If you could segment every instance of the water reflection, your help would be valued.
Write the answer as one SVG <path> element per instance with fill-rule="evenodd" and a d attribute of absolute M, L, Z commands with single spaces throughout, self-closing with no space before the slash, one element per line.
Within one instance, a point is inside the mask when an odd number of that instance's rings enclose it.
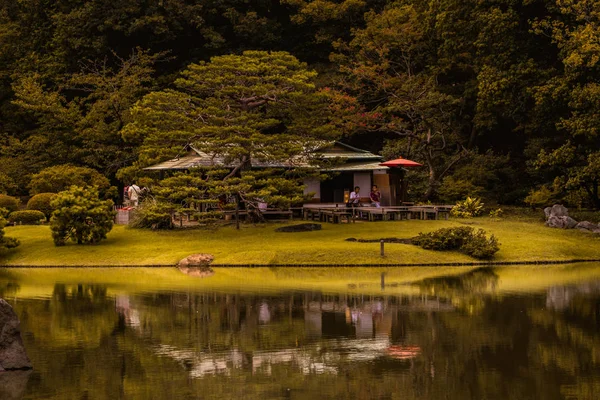
<path fill-rule="evenodd" d="M 242 293 L 235 291 L 112 292 L 108 285 L 56 283 L 49 298 L 20 298 L 17 289 L 10 299 L 21 319 L 24 339 L 35 368 L 28 380 L 23 399 L 83 399 L 419 399 L 600 399 L 600 279 L 574 285 L 558 285 L 528 294 L 498 293 L 499 271 L 485 268 L 450 277 L 427 278 L 413 284 L 420 292 L 410 296 L 390 294 L 386 287 L 379 295 L 349 291 L 345 293 L 324 293 L 317 291 L 289 291 L 278 293 Z M 21 282 L 11 282 L 12 287 L 26 289 Z M 22 397 L 17 387 L 11 398 Z M 8 286 L 0 279 L 0 288 Z"/>

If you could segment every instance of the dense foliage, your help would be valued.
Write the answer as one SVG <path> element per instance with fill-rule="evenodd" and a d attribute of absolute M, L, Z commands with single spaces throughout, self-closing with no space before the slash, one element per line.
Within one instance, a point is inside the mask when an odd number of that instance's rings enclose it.
<path fill-rule="evenodd" d="M 17 224 L 32 225 L 36 225 L 43 221 L 45 221 L 46 217 L 43 212 L 35 210 L 24 210 L 22 211 L 17 211 L 10 213 L 8 218 L 9 222 Z"/>
<path fill-rule="evenodd" d="M 53 199 L 56 197 L 56 193 L 40 193 L 31 197 L 27 203 L 27 210 L 34 210 L 41 211 L 49 219 L 54 209 L 51 204 Z"/>
<path fill-rule="evenodd" d="M 425 249 L 441 251 L 457 250 L 477 259 L 490 259 L 499 249 L 500 244 L 493 234 L 488 238 L 484 230 L 480 229 L 476 231 L 470 227 L 455 227 L 453 228 L 443 228 L 433 232 L 427 233 L 420 233 L 417 237 L 412 239 L 413 243 Z"/>
<path fill-rule="evenodd" d="M 0 194 L 0 208 L 5 210 L 6 212 L 5 216 L 12 212 L 17 211 L 19 208 L 19 200 L 16 198 L 9 196 Z M 0 214 L 0 216 L 2 215 L 4 214 Z"/>
<path fill-rule="evenodd" d="M 92 244 L 106 238 L 106 234 L 112 229 L 115 214 L 112 200 L 101 200 L 97 189 L 93 187 L 82 187 L 72 186 L 70 189 L 59 193 L 50 204 L 55 210 L 52 214 L 50 225 L 55 246 L 63 246 L 70 240 L 80 244 Z"/>
<path fill-rule="evenodd" d="M 175 156 L 188 142 L 246 166 L 253 161 L 270 161 L 297 153 L 300 131 L 325 140 L 343 133 L 346 142 L 392 157 L 401 156 L 419 161 L 426 166 L 410 175 L 413 200 L 455 201 L 466 196 L 492 197 L 502 203 L 523 203 L 526 196 L 533 206 L 560 199 L 569 205 L 600 207 L 599 80 L 600 3 L 596 0 L 442 0 L 434 2 L 373 0 L 363 1 L 286 0 L 282 2 L 226 0 L 218 2 L 191 1 L 88 1 L 2 0 L 0 10 L 0 193 L 24 195 L 32 177 L 46 168 L 67 164 L 95 169 L 113 184 L 141 176 L 140 167 Z M 261 154 L 255 144 L 263 140 L 267 155 Z M 32 193 L 49 191 L 47 187 L 32 189 Z"/>
<path fill-rule="evenodd" d="M 6 213 L 5 209 L 0 208 L 0 250 L 8 249 L 17 247 L 20 243 L 17 239 L 5 236 L 4 228 L 6 225 L 6 219 L 2 216 Z"/>
<path fill-rule="evenodd" d="M 72 186 L 93 186 L 99 189 L 101 193 L 105 193 L 110 187 L 108 179 L 95 170 L 87 167 L 78 167 L 70 165 L 60 165 L 47 168 L 32 176 L 29 186 L 30 192 L 33 195 L 44 193 L 57 193 L 68 189 Z"/>
<path fill-rule="evenodd" d="M 169 229 L 173 228 L 172 219 L 172 214 L 174 210 L 172 203 L 166 202 L 159 202 L 155 200 L 147 200 L 140 205 L 135 211 L 131 220 L 128 225 L 133 228 Z"/>

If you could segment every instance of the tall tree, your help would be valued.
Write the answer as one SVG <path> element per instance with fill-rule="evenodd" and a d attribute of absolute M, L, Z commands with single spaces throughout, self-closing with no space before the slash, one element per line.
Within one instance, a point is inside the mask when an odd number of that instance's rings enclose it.
<path fill-rule="evenodd" d="M 133 149 L 122 141 L 120 131 L 130 119 L 130 107 L 152 87 L 153 64 L 160 55 L 151 55 L 144 51 L 136 50 L 126 59 L 118 58 L 119 68 L 112 69 L 108 60 L 82 62 L 81 72 L 72 75 L 56 89 L 45 89 L 39 74 L 22 78 L 14 86 L 16 99 L 14 103 L 31 114 L 35 125 L 28 136 L 22 140 L 13 139 L 13 146 L 18 157 L 25 161 L 33 159 L 35 165 L 44 166 L 68 163 L 95 168 L 109 177 L 113 177 L 119 168 L 131 161 Z"/>
<path fill-rule="evenodd" d="M 211 61 L 190 65 L 175 82 L 173 89 L 148 94 L 132 109 L 133 121 L 122 130 L 123 137 L 132 143 L 140 144 L 139 158 L 133 167 L 120 171 L 123 177 L 136 175 L 139 169 L 175 156 L 188 144 L 231 167 L 230 171 L 221 178 L 231 185 L 245 185 L 244 176 L 255 176 L 250 170 L 253 166 L 270 167 L 304 167 L 314 156 L 313 151 L 338 135 L 330 110 L 329 92 L 317 90 L 314 83 L 317 74 L 288 53 L 280 52 L 246 51 L 241 55 L 215 56 Z M 222 192 L 232 191 L 243 197 L 242 193 L 251 189 L 238 190 L 221 187 Z"/>
<path fill-rule="evenodd" d="M 550 15 L 537 21 L 534 26 L 537 33 L 551 37 L 562 65 L 560 70 L 536 89 L 536 100 L 538 105 L 553 111 L 553 116 L 550 120 L 555 124 L 558 133 L 550 143 L 555 149 L 541 149 L 537 162 L 538 168 L 548 171 L 556 178 L 553 187 L 559 196 L 583 191 L 589 205 L 600 208 L 600 120 L 600 84 L 598 80 L 600 73 L 600 3 L 592 0 L 575 1 L 571 0 L 557 0 L 549 2 Z"/>

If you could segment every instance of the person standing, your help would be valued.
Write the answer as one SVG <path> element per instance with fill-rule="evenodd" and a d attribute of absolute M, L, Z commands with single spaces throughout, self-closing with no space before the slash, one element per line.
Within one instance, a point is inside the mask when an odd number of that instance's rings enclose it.
<path fill-rule="evenodd" d="M 372 205 L 373 206 L 378 208 L 381 207 L 381 194 L 379 190 L 378 189 L 377 185 L 373 185 L 370 194 L 370 198 Z"/>
<path fill-rule="evenodd" d="M 139 186 L 138 187 L 135 183 L 131 183 L 133 184 L 129 186 L 128 193 L 131 206 L 136 207 L 138 206 L 139 199 L 139 195 L 141 190 Z"/>

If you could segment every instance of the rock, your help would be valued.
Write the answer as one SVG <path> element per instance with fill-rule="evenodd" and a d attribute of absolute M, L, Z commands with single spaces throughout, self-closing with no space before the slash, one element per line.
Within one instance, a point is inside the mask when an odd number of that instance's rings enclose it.
<path fill-rule="evenodd" d="M 25 393 L 30 374 L 33 372 L 29 370 L 27 371 L 8 371 L 0 373 L 0 399 L 5 400 L 21 400 Z"/>
<path fill-rule="evenodd" d="M 568 209 L 562 205 L 556 204 L 551 207 L 550 214 L 548 218 L 553 216 L 558 217 L 568 217 Z"/>
<path fill-rule="evenodd" d="M 18 318 L 12 307 L 4 300 L 0 298 L 0 366 L 5 370 L 24 370 L 33 368 L 26 352 L 22 340 L 20 332 L 20 323 Z"/>
<path fill-rule="evenodd" d="M 551 216 L 551 212 L 552 208 L 550 207 L 546 207 L 544 210 L 544 212 L 546 220 Z"/>
<path fill-rule="evenodd" d="M 595 224 L 588 221 L 581 221 L 583 222 L 579 222 L 575 227 L 575 228 L 580 230 L 591 231 L 593 232 L 599 230 L 599 226 Z"/>
<path fill-rule="evenodd" d="M 577 226 L 578 222 L 572 218 L 567 216 L 551 216 L 546 223 L 547 226 L 552 228 L 571 229 Z"/>
<path fill-rule="evenodd" d="M 207 266 L 211 264 L 214 259 L 213 255 L 207 254 L 193 254 L 179 261 L 178 266 Z"/>
<path fill-rule="evenodd" d="M 179 266 L 178 269 L 183 273 L 187 275 L 192 277 L 203 278 L 209 277 L 214 275 L 214 270 L 208 266 Z"/>
<path fill-rule="evenodd" d="M 302 223 L 304 224 L 299 224 L 287 226 L 285 226 L 275 229 L 276 232 L 305 232 L 310 231 L 321 230 L 321 224 L 311 223 Z"/>

